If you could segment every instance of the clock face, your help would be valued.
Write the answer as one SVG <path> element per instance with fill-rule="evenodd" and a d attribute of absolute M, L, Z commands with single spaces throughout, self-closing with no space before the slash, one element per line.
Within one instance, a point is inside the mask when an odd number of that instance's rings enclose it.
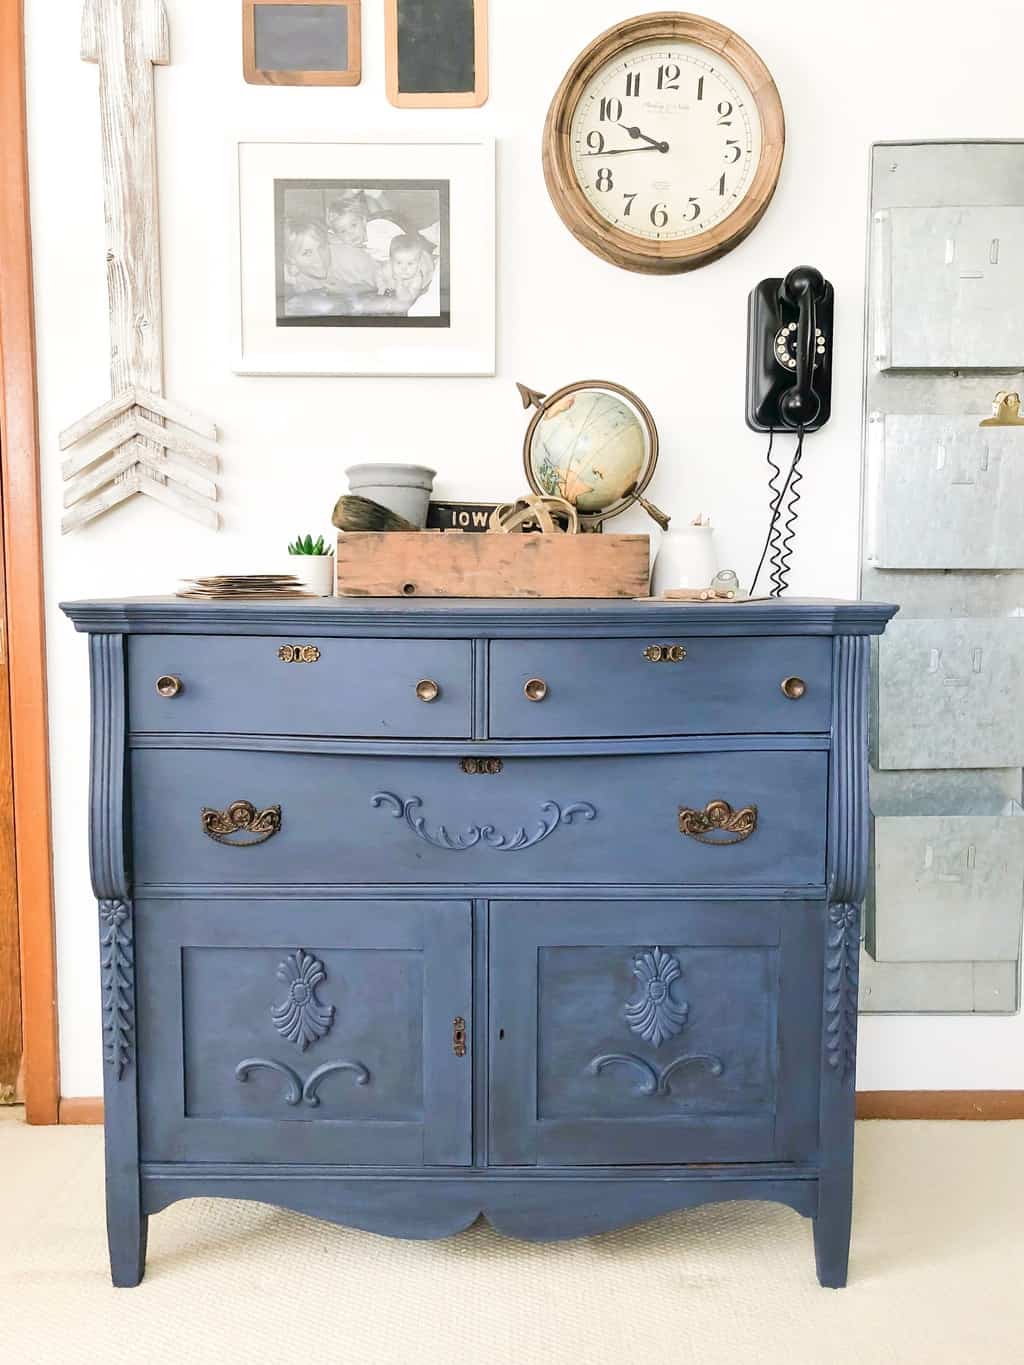
<path fill-rule="evenodd" d="M 758 223 L 769 205 L 778 182 L 785 145 L 785 119 L 778 92 L 766 65 L 740 35 L 710 19 L 686 13 L 656 13 L 625 20 L 594 39 L 570 67 L 552 100 L 544 130 L 543 169 L 551 199 L 564 224 L 585 247 L 617 267 L 656 275 L 695 270 L 736 247 Z"/>
<path fill-rule="evenodd" d="M 751 191 L 762 154 L 762 125 L 757 105 L 741 73 L 717 53 L 690 40 L 652 40 L 629 47 L 601 66 L 584 87 L 570 119 L 569 140 L 572 171 L 587 202 L 607 223 L 630 236 L 654 242 L 677 242 L 703 235 L 733 213 Z"/>

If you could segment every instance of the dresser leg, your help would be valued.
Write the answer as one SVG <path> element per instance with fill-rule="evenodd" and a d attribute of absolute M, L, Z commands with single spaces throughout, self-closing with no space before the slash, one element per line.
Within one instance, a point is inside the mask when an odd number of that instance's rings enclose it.
<path fill-rule="evenodd" d="M 844 1288 L 847 1283 L 852 1213 L 852 1173 L 831 1172 L 822 1174 L 819 1187 L 819 1212 L 813 1221 L 815 1256 L 818 1279 L 822 1287 Z"/>
<path fill-rule="evenodd" d="M 109 1253 L 112 1283 L 116 1287 L 135 1288 L 141 1281 L 145 1271 L 148 1225 L 148 1216 L 138 1211 L 137 1206 L 133 1212 L 113 1194 L 108 1192 L 108 1206 L 107 1221 Z"/>

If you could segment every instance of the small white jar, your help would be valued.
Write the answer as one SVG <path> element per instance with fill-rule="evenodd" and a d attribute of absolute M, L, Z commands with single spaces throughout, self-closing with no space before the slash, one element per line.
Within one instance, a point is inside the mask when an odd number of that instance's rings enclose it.
<path fill-rule="evenodd" d="M 691 525 L 663 532 L 655 562 L 652 579 L 652 595 L 658 596 L 667 589 L 707 589 L 719 568 L 713 537 L 713 528 L 708 525 Z"/>
<path fill-rule="evenodd" d="M 335 596 L 335 557 L 331 555 L 310 555 L 294 554 L 288 556 L 288 572 L 301 581 L 310 592 L 322 597 Z"/>

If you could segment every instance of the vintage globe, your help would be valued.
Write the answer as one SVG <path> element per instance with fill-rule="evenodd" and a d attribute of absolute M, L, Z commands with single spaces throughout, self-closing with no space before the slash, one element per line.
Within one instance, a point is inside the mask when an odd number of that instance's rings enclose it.
<path fill-rule="evenodd" d="M 647 428 L 635 408 L 618 394 L 602 388 L 578 388 L 544 405 L 535 422 L 528 457 L 536 484 L 544 494 L 564 498 L 584 514 L 595 515 L 615 506 L 640 482 L 650 458 L 650 444 Z"/>

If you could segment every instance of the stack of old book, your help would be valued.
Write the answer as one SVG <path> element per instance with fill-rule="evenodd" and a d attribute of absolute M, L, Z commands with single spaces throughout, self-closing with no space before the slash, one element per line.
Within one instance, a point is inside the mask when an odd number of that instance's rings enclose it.
<path fill-rule="evenodd" d="M 202 600 L 273 600 L 297 598 L 308 598 L 314 596 L 299 579 L 290 575 L 222 575 L 188 580 L 176 593 L 177 597 Z"/>

